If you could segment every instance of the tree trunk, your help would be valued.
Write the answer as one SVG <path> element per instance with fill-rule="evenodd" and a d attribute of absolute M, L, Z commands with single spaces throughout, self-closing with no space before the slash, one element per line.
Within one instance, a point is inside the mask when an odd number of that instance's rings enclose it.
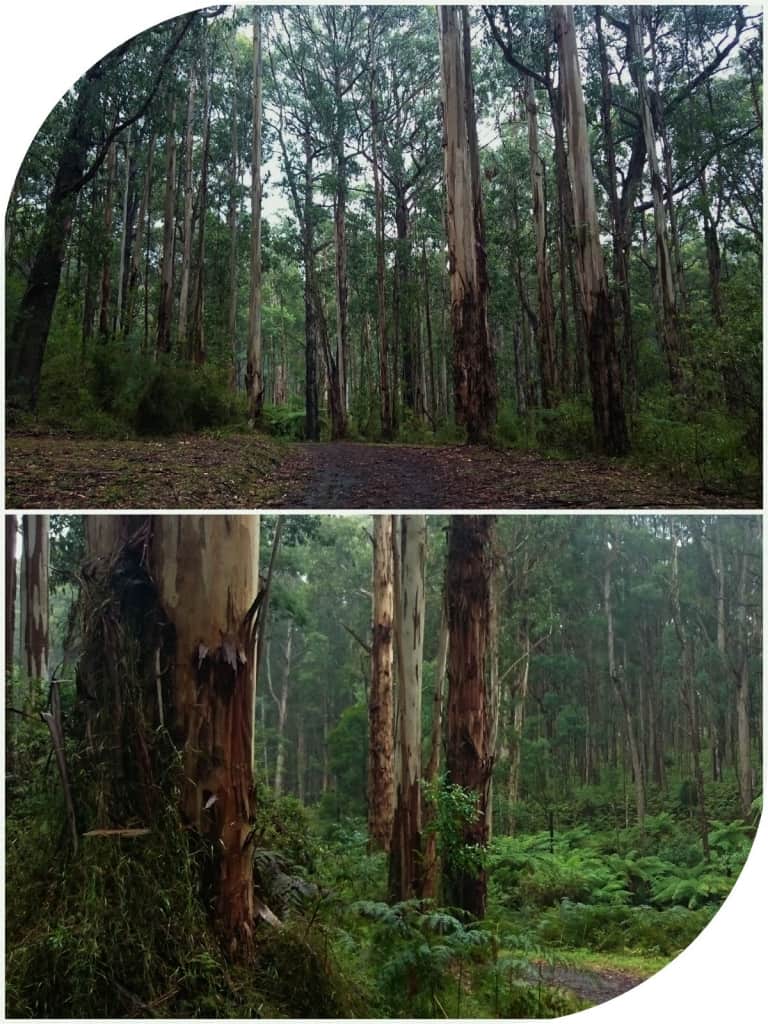
<path fill-rule="evenodd" d="M 132 128 L 129 127 L 126 134 L 124 149 L 124 169 L 123 196 L 121 216 L 121 232 L 119 252 L 119 262 L 117 282 L 118 288 L 115 306 L 114 329 L 115 335 L 119 335 L 123 327 L 124 315 L 124 304 L 126 296 L 126 267 L 129 262 L 132 233 L 132 221 L 135 210 L 135 200 L 133 196 L 133 185 L 135 174 L 133 153 L 131 148 L 132 134 Z"/>
<path fill-rule="evenodd" d="M 277 718 L 277 742 L 274 781 L 274 791 L 277 796 L 282 795 L 284 785 L 285 763 L 285 733 L 286 727 L 292 653 L 293 631 L 293 621 L 289 620 L 287 637 L 283 655 L 283 664 L 282 683 L 279 694 L 275 693 L 271 685 L 271 674 L 269 678 L 271 696 L 276 704 Z"/>
<path fill-rule="evenodd" d="M 181 805 L 185 821 L 209 840 L 215 855 L 214 919 L 232 952 L 249 948 L 254 911 L 251 851 L 248 842 L 253 800 L 253 692 L 256 681 L 252 610 L 258 587 L 259 517 L 253 515 L 153 516 L 149 560 L 159 599 L 174 636 L 173 693 L 175 730 L 182 753 L 183 771 Z"/>
<path fill-rule="evenodd" d="M 486 847 L 488 837 L 488 809 L 494 756 L 493 743 L 492 647 L 491 642 L 492 603 L 491 586 L 493 553 L 494 516 L 454 516 L 451 521 L 448 543 L 447 590 L 449 635 L 447 741 L 446 765 L 449 783 L 462 786 L 476 797 L 477 816 L 464 825 L 462 840 L 467 846 Z M 446 897 L 449 905 L 460 907 L 481 919 L 485 912 L 487 880 L 485 871 L 479 868 L 473 871 L 449 863 L 445 868 Z"/>
<path fill-rule="evenodd" d="M 99 335 L 102 342 L 106 342 L 110 334 L 111 271 L 112 253 L 113 195 L 116 177 L 117 160 L 116 143 L 113 142 L 109 148 L 106 164 L 106 184 L 103 207 L 102 269 L 101 274 L 99 320 Z"/>
<path fill-rule="evenodd" d="M 230 385 L 233 390 L 237 389 L 238 367 L 237 318 L 238 296 L 238 222 L 239 202 L 238 189 L 240 173 L 237 116 L 237 67 L 233 48 L 232 83 L 231 142 L 228 223 L 230 239 L 229 270 L 229 285 L 230 289 L 227 325 L 231 356 Z M 237 16 L 234 8 L 233 15 Z"/>
<path fill-rule="evenodd" d="M 644 63 L 643 18 L 642 8 L 630 7 L 630 37 L 633 60 L 630 65 L 637 90 L 650 174 L 654 213 L 657 271 L 663 311 L 661 344 L 667 361 L 670 382 L 674 390 L 678 391 L 682 385 L 680 361 L 681 344 L 676 296 L 675 273 L 670 250 L 663 196 L 663 185 L 660 173 L 657 151 L 656 137 Z"/>
<path fill-rule="evenodd" d="M 435 787 L 440 776 L 441 752 L 443 740 L 444 698 L 449 642 L 447 603 L 447 596 L 444 584 L 439 633 L 438 648 L 435 669 L 430 755 L 424 777 L 426 784 Z M 440 872 L 440 864 L 437 852 L 437 836 L 435 830 L 427 827 L 435 820 L 435 805 L 428 805 L 424 808 L 423 824 L 427 839 L 424 844 L 422 897 L 436 899 L 438 895 Z"/>
<path fill-rule="evenodd" d="M 389 883 L 392 899 L 397 901 L 420 897 L 422 884 L 421 738 L 422 662 L 425 601 L 426 516 L 407 515 L 395 518 L 394 535 L 395 625 L 394 636 L 397 670 L 398 692 L 395 733 L 396 796 L 389 864 Z"/>
<path fill-rule="evenodd" d="M 443 5 L 438 10 L 441 57 L 449 268 L 451 285 L 451 303 L 454 346 L 454 386 L 456 423 L 466 427 L 469 440 L 474 443 L 486 440 L 495 422 L 497 393 L 495 370 L 487 323 L 487 305 L 488 287 L 479 163 L 470 54 L 468 9 Z"/>
<path fill-rule="evenodd" d="M 190 72 L 187 95 L 187 109 L 184 145 L 184 157 L 182 247 L 177 336 L 180 355 L 185 358 L 190 350 L 189 339 L 189 302 L 192 266 L 193 222 L 194 193 L 193 188 L 193 155 L 195 100 L 197 85 L 196 72 L 193 68 Z"/>
<path fill-rule="evenodd" d="M 166 174 L 164 208 L 163 244 L 160 273 L 160 296 L 157 325 L 157 354 L 171 354 L 171 329 L 173 316 L 174 294 L 174 258 L 176 186 L 175 98 L 171 91 L 169 101 L 168 127 L 166 137 Z"/>
<path fill-rule="evenodd" d="M 393 426 L 389 374 L 388 325 L 386 313 L 385 282 L 384 221 L 384 190 L 379 162 L 378 144 L 379 140 L 378 111 L 375 94 L 375 80 L 372 72 L 370 105 L 371 119 L 371 136 L 375 207 L 376 268 L 379 347 L 379 378 L 381 409 L 381 427 L 382 437 L 386 440 L 391 439 Z"/>
<path fill-rule="evenodd" d="M 148 246 L 151 229 L 151 213 L 150 209 L 151 199 L 154 155 L 157 137 L 157 132 L 153 128 L 147 149 L 144 183 L 136 223 L 136 238 L 131 253 L 126 292 L 124 328 L 124 335 L 128 335 L 133 324 L 136 296 L 139 279 L 143 247 L 141 243 L 142 233 L 146 234 Z M 148 280 L 144 280 L 145 300 L 148 289 Z"/>
<path fill-rule="evenodd" d="M 335 129 L 333 140 L 333 164 L 335 172 L 334 219 L 335 273 L 337 332 L 336 359 L 339 377 L 340 417 L 338 437 L 345 437 L 348 404 L 349 343 L 348 287 L 347 268 L 346 209 L 348 187 L 347 178 L 347 163 L 345 151 L 345 136 L 344 109 L 340 71 L 337 64 L 334 70 Z"/>
<path fill-rule="evenodd" d="M 371 682 L 369 696 L 368 812 L 368 827 L 371 844 L 385 850 L 389 849 L 392 833 L 394 810 L 394 754 L 393 749 L 394 731 L 393 647 L 394 584 L 393 517 L 388 515 L 373 516 L 373 627 L 371 657 Z"/>
<path fill-rule="evenodd" d="M 618 193 L 616 155 L 612 117 L 613 103 L 608 61 L 602 27 L 602 8 L 598 6 L 595 10 L 595 22 L 600 60 L 601 84 L 601 118 L 606 165 L 607 186 L 612 232 L 615 283 L 620 302 L 622 319 L 622 341 L 621 356 L 624 380 L 632 405 L 636 396 L 637 382 L 637 356 L 632 328 L 632 318 L 629 273 L 629 253 L 631 238 L 625 238 Z"/>
<path fill-rule="evenodd" d="M 14 700 L 13 674 L 17 576 L 16 552 L 17 532 L 17 517 L 13 515 L 5 515 L 5 646 L 6 708 L 13 707 Z M 6 709 L 6 769 L 9 774 L 13 774 L 13 733 L 11 715 Z"/>
<path fill-rule="evenodd" d="M 25 600 L 24 623 L 25 672 L 29 681 L 48 683 L 49 627 L 49 515 L 24 515 L 22 522 L 24 553 L 23 569 L 25 576 L 24 596 Z"/>
<path fill-rule="evenodd" d="M 560 63 L 561 89 L 564 116 L 569 142 L 568 161 L 573 189 L 576 259 L 579 281 L 579 290 L 587 337 L 594 426 L 599 447 L 608 454 L 618 456 L 628 453 L 629 445 L 613 318 L 601 246 L 595 199 L 592 168 L 572 6 L 552 7 Z"/>
<path fill-rule="evenodd" d="M 542 404 L 547 409 L 556 405 L 560 388 L 556 355 L 555 320 L 551 271 L 547 246 L 545 183 L 545 167 L 539 151 L 538 134 L 537 105 L 532 81 L 528 76 L 525 80 L 524 94 L 528 126 L 528 142 L 533 209 L 533 221 L 536 251 L 536 264 L 538 288 L 538 341 Z"/>
<path fill-rule="evenodd" d="M 252 132 L 251 163 L 251 268 L 248 345 L 245 381 L 248 398 L 250 419 L 253 425 L 261 418 L 264 400 L 263 364 L 261 328 L 261 285 L 262 269 L 261 246 L 261 211 L 262 193 L 261 174 L 262 152 L 262 45 L 261 14 L 259 6 L 253 7 Z M 309 428 L 310 414 L 310 381 L 308 352 L 307 395 L 307 419 Z M 305 242 L 305 272 L 309 276 L 309 270 L 306 265 L 306 246 Z M 314 436 L 308 429 L 307 436 L 313 440 Z M 305 215 L 309 217 L 309 208 L 305 208 Z"/>
<path fill-rule="evenodd" d="M 673 622 L 681 650 L 681 673 L 680 696 L 687 720 L 693 764 L 696 795 L 696 808 L 703 854 L 706 861 L 710 860 L 709 837 L 709 827 L 706 808 L 704 785 L 700 759 L 699 738 L 695 712 L 694 660 L 692 642 L 683 616 L 680 595 L 679 560 L 679 552 L 683 543 L 679 526 L 674 525 L 672 537 L 672 567 L 671 596 Z"/>
<path fill-rule="evenodd" d="M 203 112 L 203 127 L 200 182 L 198 194 L 198 230 L 195 289 L 191 331 L 191 359 L 197 366 L 207 362 L 204 317 L 206 224 L 208 200 L 208 171 L 210 152 L 211 110 L 211 76 L 206 42 L 203 71 L 204 89 Z"/>
<path fill-rule="evenodd" d="M 626 735 L 629 748 L 634 780 L 637 821 L 640 831 L 644 832 L 645 818 L 645 795 L 644 774 L 636 728 L 630 700 L 623 678 L 623 667 L 619 668 L 616 662 L 612 591 L 612 566 L 616 556 L 616 539 L 610 533 L 606 533 L 606 559 L 603 580 L 603 596 L 607 630 L 607 646 L 609 677 L 620 703 L 625 721 Z"/>

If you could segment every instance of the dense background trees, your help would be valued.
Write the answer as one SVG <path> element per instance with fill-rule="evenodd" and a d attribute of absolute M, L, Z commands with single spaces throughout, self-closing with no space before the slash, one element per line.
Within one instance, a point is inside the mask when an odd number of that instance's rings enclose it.
<path fill-rule="evenodd" d="M 50 948 L 48 928 L 66 927 L 72 966 L 65 1005 L 122 1006 L 126 997 L 103 979 L 127 980 L 111 960 L 115 931 L 90 919 L 102 904 L 72 898 L 84 876 L 165 896 L 153 939 L 131 921 L 129 942 L 152 948 L 128 969 L 145 1002 L 149 965 L 162 973 L 181 949 L 157 938 L 175 915 L 203 915 L 232 963 L 265 955 L 279 920 L 298 920 L 302 944 L 313 927 L 337 927 L 342 914 L 348 938 L 321 931 L 319 942 L 355 942 L 362 972 L 369 940 L 390 949 L 391 1010 L 430 1008 L 473 943 L 482 949 L 471 987 L 491 1013 L 500 989 L 483 989 L 494 928 L 518 928 L 539 948 L 598 946 L 605 951 L 673 954 L 688 942 L 721 903 L 742 863 L 761 807 L 761 536 L 756 516 L 492 517 L 264 517 L 244 516 L 25 517 L 8 519 L 7 570 L 13 661 L 7 676 L 10 868 L 47 892 L 46 926 L 32 935 L 12 911 L 14 997 L 41 1006 L 37 957 Z M 431 950 L 421 974 L 415 940 L 431 930 L 452 937 L 446 951 Z M 81 937 L 97 929 L 100 953 L 82 958 Z M 174 864 L 173 883 L 143 873 L 154 864 Z M 61 865 L 61 888 L 50 888 L 52 863 Z M 103 977 L 88 982 L 95 961 Z"/>
<path fill-rule="evenodd" d="M 447 13 L 441 64 L 437 19 L 427 7 L 263 10 L 256 38 L 249 8 L 207 8 L 131 39 L 93 67 L 50 114 L 24 160 L 7 209 L 9 392 L 16 408 L 35 407 L 51 423 L 109 432 L 137 428 L 146 432 L 214 425 L 246 413 L 237 396 L 251 387 L 250 413 L 280 431 L 308 436 L 452 436 L 456 422 L 475 438 L 494 428 L 494 400 L 498 389 L 497 435 L 507 442 L 656 454 L 709 480 L 727 478 L 727 461 L 754 472 L 760 437 L 761 102 L 761 16 L 740 6 L 582 7 L 563 9 L 488 6 Z M 476 402 L 487 423 L 467 421 L 467 401 Z M 466 115 L 462 124 L 451 114 L 457 98 Z M 463 288 L 471 284 L 473 316 Z"/>

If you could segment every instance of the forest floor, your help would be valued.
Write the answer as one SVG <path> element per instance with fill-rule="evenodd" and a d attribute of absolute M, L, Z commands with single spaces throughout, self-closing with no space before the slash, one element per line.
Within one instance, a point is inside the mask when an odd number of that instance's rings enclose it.
<path fill-rule="evenodd" d="M 285 443 L 261 434 L 191 435 L 154 440 L 97 440 L 78 437 L 8 433 L 6 447 L 6 506 L 12 508 L 422 508 L 426 509 L 643 508 L 757 507 L 758 501 L 748 496 L 715 494 L 661 474 L 607 459 L 554 459 L 536 453 L 467 445 L 429 446 L 354 443 Z"/>

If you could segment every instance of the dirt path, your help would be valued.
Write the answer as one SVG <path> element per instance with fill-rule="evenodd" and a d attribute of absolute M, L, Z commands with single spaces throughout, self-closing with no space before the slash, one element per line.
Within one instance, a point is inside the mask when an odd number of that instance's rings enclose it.
<path fill-rule="evenodd" d="M 755 507 L 755 500 L 714 495 L 655 474 L 606 460 L 554 460 L 535 454 L 465 446 L 417 446 L 346 443 L 282 444 L 260 434 L 176 437 L 162 440 L 95 440 L 63 436 L 11 434 L 6 443 L 6 503 L 9 508 L 87 509 L 92 508 L 155 509 L 315 508 L 319 509 L 418 508 L 431 509 L 666 508 Z"/>
<path fill-rule="evenodd" d="M 593 970 L 560 966 L 545 966 L 542 969 L 541 979 L 545 984 L 568 990 L 583 999 L 595 1004 L 602 1003 L 621 995 L 644 981 L 644 977 L 623 971 L 604 968 Z"/>
<path fill-rule="evenodd" d="M 338 442 L 296 445 L 278 473 L 287 483 L 279 501 L 285 508 L 326 508 L 529 509 L 544 508 L 743 507 L 755 504 L 741 498 L 723 498 L 659 476 L 604 459 L 572 461 L 549 459 L 537 454 L 464 446 L 406 446 Z"/>

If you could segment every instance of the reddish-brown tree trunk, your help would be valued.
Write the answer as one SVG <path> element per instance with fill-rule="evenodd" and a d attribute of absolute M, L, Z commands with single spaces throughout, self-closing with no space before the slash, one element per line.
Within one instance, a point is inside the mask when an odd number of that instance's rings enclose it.
<path fill-rule="evenodd" d="M 48 569 L 49 563 L 49 515 L 25 515 L 22 522 L 24 553 L 23 569 L 25 576 L 24 596 L 25 600 L 24 623 L 25 672 L 29 681 L 48 681 L 49 631 Z"/>
<path fill-rule="evenodd" d="M 488 839 L 488 807 L 494 756 L 493 696 L 491 692 L 492 658 L 491 632 L 492 612 L 491 579 L 492 575 L 494 516 L 454 516 L 450 526 L 446 587 L 447 592 L 449 637 L 447 735 L 446 763 L 449 782 L 463 787 L 476 795 L 476 818 L 464 827 L 463 842 L 469 846 L 485 847 Z M 446 864 L 445 888 L 448 902 L 482 918 L 485 912 L 487 880 L 484 869 L 471 871 Z"/>
<path fill-rule="evenodd" d="M 393 647 L 394 579 L 393 525 L 392 516 L 374 516 L 373 529 L 373 629 L 371 655 L 371 683 L 369 697 L 368 813 L 368 827 L 372 845 L 388 850 L 392 834 L 394 807 L 394 755 L 393 748 L 394 732 Z"/>

